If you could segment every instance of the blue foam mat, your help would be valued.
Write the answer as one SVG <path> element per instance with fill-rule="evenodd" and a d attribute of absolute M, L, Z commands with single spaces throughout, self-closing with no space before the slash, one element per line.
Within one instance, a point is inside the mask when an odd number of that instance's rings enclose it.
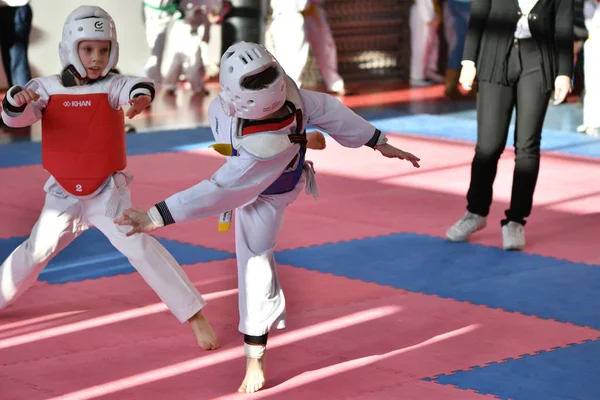
<path fill-rule="evenodd" d="M 600 329 L 600 267 L 518 252 L 507 252 L 501 249 L 466 243 L 450 243 L 446 239 L 408 233 L 383 236 L 278 252 L 276 256 L 279 263 L 390 286 L 415 292 L 422 292 L 507 310 Z"/>
<path fill-rule="evenodd" d="M 468 371 L 460 371 L 450 375 L 442 375 L 433 380 L 439 383 L 453 385 L 463 389 L 471 389 L 483 394 L 492 394 L 502 399 L 553 400 L 596 400 L 600 398 L 600 380 L 597 376 L 597 366 L 600 359 L 600 341 L 592 341 L 531 356 L 526 356 L 519 359 L 513 359 L 500 363 L 493 363 L 485 367 L 478 367 Z"/>

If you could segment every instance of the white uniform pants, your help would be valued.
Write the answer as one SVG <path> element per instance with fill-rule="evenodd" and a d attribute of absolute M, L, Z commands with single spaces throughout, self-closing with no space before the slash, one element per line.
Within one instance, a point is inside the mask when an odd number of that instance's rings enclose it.
<path fill-rule="evenodd" d="M 288 205 L 295 201 L 305 185 L 306 179 L 304 175 L 293 191 L 284 194 L 276 195 L 260 196 L 252 203 L 237 209 L 235 215 L 236 252 L 238 269 L 239 310 L 240 316 L 239 331 L 245 334 L 255 336 L 261 336 L 268 332 L 274 324 L 277 329 L 285 328 L 285 297 L 279 282 L 274 255 L 274 251 L 279 233 L 283 224 L 284 214 Z"/>
<path fill-rule="evenodd" d="M 437 31 L 437 26 L 434 24 L 429 25 L 430 20 L 424 18 L 417 4 L 412 4 L 410 12 L 411 50 L 411 63 L 410 76 L 411 80 L 425 80 L 428 71 L 432 72 L 436 72 L 438 68 L 439 38 Z M 435 19 L 435 13 L 431 18 Z M 425 0 L 416 0 L 420 2 Z"/>
<path fill-rule="evenodd" d="M 169 34 L 169 57 L 171 63 L 163 81 L 163 88 L 166 90 L 176 90 L 180 75 L 184 74 L 186 81 L 190 83 L 191 90 L 196 93 L 202 93 L 205 89 L 204 77 L 205 73 L 204 61 L 202 51 L 202 43 L 205 39 L 206 34 L 209 28 L 203 25 L 199 27 L 194 27 L 181 20 L 174 22 Z"/>
<path fill-rule="evenodd" d="M 167 31 L 170 23 L 173 18 L 173 14 L 168 12 L 153 9 L 149 7 L 144 7 L 146 39 L 150 50 L 150 55 L 144 68 L 145 73 L 147 77 L 153 80 L 157 83 L 162 83 L 162 78 L 161 67 L 166 43 Z"/>
<path fill-rule="evenodd" d="M 344 81 L 338 73 L 337 50 L 323 7 L 318 6 L 318 19 L 311 15 L 304 17 L 301 13 L 291 11 L 274 15 L 270 28 L 272 39 L 274 55 L 280 63 L 287 74 L 300 88 L 302 84 L 302 72 L 308 61 L 309 47 L 311 48 L 328 91 L 336 92 L 344 89 Z"/>
<path fill-rule="evenodd" d="M 12 303 L 32 285 L 49 261 L 84 231 L 94 225 L 109 239 L 113 246 L 125 256 L 180 322 L 184 322 L 207 304 L 172 255 L 157 241 L 149 235 L 141 234 L 126 237 L 124 233 L 131 229 L 114 224 L 112 214 L 118 215 L 131 206 L 130 192 L 126 185 L 126 177 L 122 174 L 115 174 L 104 189 L 97 195 L 88 199 L 78 199 L 67 195 L 51 177 L 45 187 L 47 193 L 45 203 L 40 216 L 31 233 L 30 237 L 14 250 L 0 267 L 0 310 Z"/>
<path fill-rule="evenodd" d="M 596 36 L 592 35 L 584 44 L 584 61 L 585 91 L 583 115 L 583 125 L 590 128 L 600 128 L 600 32 Z"/>

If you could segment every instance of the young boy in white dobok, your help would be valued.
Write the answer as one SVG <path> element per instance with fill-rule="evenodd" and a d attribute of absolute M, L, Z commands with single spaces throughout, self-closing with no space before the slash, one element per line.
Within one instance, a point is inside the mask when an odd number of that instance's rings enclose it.
<path fill-rule="evenodd" d="M 220 64 L 220 95 L 209 105 L 209 121 L 220 152 L 230 155 L 224 165 L 215 172 L 213 176 L 157 204 L 148 211 L 135 208 L 126 211 L 115 222 L 133 227 L 127 235 L 149 232 L 166 225 L 219 214 L 235 208 L 235 235 L 238 272 L 239 308 L 240 319 L 239 329 L 244 335 L 244 347 L 247 358 L 246 375 L 238 391 L 250 393 L 259 390 L 265 383 L 265 353 L 268 333 L 273 327 L 285 328 L 285 298 L 278 279 L 274 251 L 287 206 L 294 202 L 304 188 L 316 195 L 312 163 L 305 160 L 306 148 L 311 147 L 318 136 L 307 137 L 305 130 L 309 123 L 324 131 L 343 146 L 356 148 L 367 145 L 388 158 L 407 159 L 417 168 L 419 159 L 388 144 L 385 135 L 331 95 L 299 89 L 285 73 L 277 61 L 262 45 L 240 42 L 231 46 L 223 55 Z"/>
<path fill-rule="evenodd" d="M 15 86 L 9 89 L 2 103 L 2 118 L 9 127 L 29 126 L 41 119 L 42 126 L 42 148 L 43 166 L 51 175 L 44 187 L 46 198 L 41 214 L 28 239 L 15 249 L 0 267 L 0 310 L 12 303 L 32 285 L 50 260 L 89 227 L 96 226 L 130 262 L 180 322 L 189 321 L 200 346 L 207 350 L 219 347 L 213 329 L 201 312 L 206 303 L 172 255 L 150 235 L 127 236 L 124 229 L 114 223 L 114 218 L 132 205 L 128 185 L 132 177 L 124 171 L 126 167 L 126 144 L 123 111 L 120 106 L 131 105 L 126 117 L 132 118 L 149 105 L 154 97 L 154 86 L 149 79 L 122 76 L 109 72 L 117 65 L 119 50 L 114 21 L 106 11 L 96 6 L 80 6 L 67 17 L 59 47 L 60 60 L 64 69 L 61 74 L 33 79 L 23 87 Z"/>

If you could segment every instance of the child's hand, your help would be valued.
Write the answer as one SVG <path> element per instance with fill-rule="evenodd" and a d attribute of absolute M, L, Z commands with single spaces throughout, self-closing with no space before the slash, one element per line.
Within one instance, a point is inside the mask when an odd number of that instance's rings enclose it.
<path fill-rule="evenodd" d="M 326 141 L 324 135 L 320 132 L 316 131 L 307 134 L 307 143 L 306 147 L 309 149 L 321 150 L 326 148 Z"/>
<path fill-rule="evenodd" d="M 219 23 L 221 19 L 221 15 L 219 14 L 217 14 L 211 11 L 211 12 L 208 13 L 207 16 L 208 19 L 211 24 L 217 24 Z"/>
<path fill-rule="evenodd" d="M 376 146 L 375 149 L 381 152 L 382 155 L 389 158 L 397 158 L 402 160 L 406 160 L 412 163 L 415 168 L 419 168 L 420 166 L 418 162 L 420 159 L 411 153 L 405 152 L 391 145 L 386 143 L 386 144 Z"/>
<path fill-rule="evenodd" d="M 13 98 L 17 104 L 17 107 L 37 101 L 40 97 L 40 95 L 33 90 L 31 89 L 24 89 L 16 94 Z"/>
<path fill-rule="evenodd" d="M 131 106 L 125 115 L 130 119 L 131 119 L 142 112 L 145 108 L 149 106 L 152 100 L 152 98 L 148 95 L 142 95 L 128 101 Z"/>
<path fill-rule="evenodd" d="M 137 208 L 130 208 L 125 210 L 122 215 L 114 220 L 114 223 L 118 225 L 129 226 L 133 226 L 133 229 L 126 233 L 126 236 L 131 236 L 137 233 L 148 233 L 153 231 L 159 227 L 153 223 L 149 216 L 147 212 L 141 209 Z"/>

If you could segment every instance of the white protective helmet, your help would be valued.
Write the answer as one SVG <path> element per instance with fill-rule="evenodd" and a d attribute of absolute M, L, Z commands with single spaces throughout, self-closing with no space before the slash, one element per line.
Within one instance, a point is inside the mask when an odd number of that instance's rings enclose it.
<path fill-rule="evenodd" d="M 238 42 L 229 47 L 222 56 L 220 64 L 220 72 L 219 77 L 221 89 L 219 96 L 224 111 L 227 115 L 247 119 L 260 119 L 279 109 L 284 103 L 286 99 L 286 75 L 279 63 L 262 45 L 248 42 Z M 242 87 L 243 78 L 260 73 L 270 67 L 277 67 L 278 73 L 276 79 L 265 88 L 253 90 Z"/>
<path fill-rule="evenodd" d="M 107 75 L 111 69 L 115 67 L 118 61 L 119 51 L 115 24 L 112 18 L 106 11 L 99 7 L 95 6 L 80 6 L 70 13 L 65 22 L 62 33 L 62 39 L 59 45 L 59 53 L 61 62 L 63 69 L 72 64 L 82 78 L 87 76 L 86 70 L 82 64 L 78 55 L 78 43 L 84 40 L 109 40 L 111 43 L 109 61 L 105 69 L 102 73 L 103 77 Z"/>

